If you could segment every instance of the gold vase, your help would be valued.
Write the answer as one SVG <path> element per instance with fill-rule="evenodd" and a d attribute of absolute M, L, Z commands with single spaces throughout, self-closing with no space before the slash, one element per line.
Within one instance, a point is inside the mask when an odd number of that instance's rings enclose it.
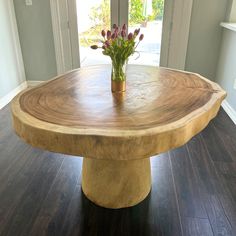
<path fill-rule="evenodd" d="M 127 62 L 123 63 L 116 63 L 116 64 L 112 62 L 111 80 L 111 89 L 113 93 L 120 92 L 125 92 L 126 90 L 126 68 Z"/>
<path fill-rule="evenodd" d="M 111 80 L 111 89 L 113 93 L 121 92 L 125 92 L 126 90 L 126 83 L 125 79 L 124 81 L 121 81 Z"/>

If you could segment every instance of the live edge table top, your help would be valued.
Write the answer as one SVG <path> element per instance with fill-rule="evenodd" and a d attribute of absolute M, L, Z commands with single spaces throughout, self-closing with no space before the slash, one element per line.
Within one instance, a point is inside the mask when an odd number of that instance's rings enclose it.
<path fill-rule="evenodd" d="M 12 111 L 15 129 L 18 135 L 34 146 L 51 151 L 100 159 L 126 160 L 139 159 L 154 155 L 182 145 L 203 129 L 218 112 L 220 105 L 226 94 L 217 84 L 210 81 L 197 74 L 186 72 L 148 66 L 129 65 L 127 69 L 127 88 L 125 93 L 111 94 L 111 69 L 110 65 L 101 65 L 82 68 L 57 77 L 41 85 L 22 92 L 12 101 Z"/>

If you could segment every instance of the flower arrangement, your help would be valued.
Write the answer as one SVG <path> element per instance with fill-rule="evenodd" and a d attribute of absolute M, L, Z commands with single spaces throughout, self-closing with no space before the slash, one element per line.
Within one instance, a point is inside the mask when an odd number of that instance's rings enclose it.
<path fill-rule="evenodd" d="M 112 62 L 112 77 L 111 75 L 112 82 L 121 82 L 126 80 L 125 72 L 125 68 L 128 58 L 133 54 L 134 54 L 137 47 L 144 37 L 143 33 L 139 37 L 138 36 L 140 32 L 140 29 L 136 29 L 133 33 L 126 34 L 127 28 L 125 24 L 120 28 L 115 23 L 113 26 L 113 31 L 107 30 L 107 32 L 104 30 L 100 31 L 103 38 L 101 42 L 103 46 L 93 45 L 91 47 L 92 49 L 96 49 L 101 48 L 103 49 L 102 53 L 105 55 L 110 57 Z M 136 41 L 137 36 L 138 37 L 138 42 L 136 42 Z M 123 88 L 124 90 L 124 85 Z"/>

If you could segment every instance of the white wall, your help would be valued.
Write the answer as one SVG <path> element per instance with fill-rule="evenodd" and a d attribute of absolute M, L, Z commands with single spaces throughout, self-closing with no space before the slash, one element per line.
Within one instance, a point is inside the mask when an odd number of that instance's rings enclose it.
<path fill-rule="evenodd" d="M 188 44 L 185 69 L 189 71 L 197 72 L 210 79 L 215 81 L 217 65 L 221 43 L 222 35 L 222 27 L 220 27 L 220 23 L 224 21 L 226 17 L 229 1 L 227 0 L 194 0 L 193 3 Z"/>
<path fill-rule="evenodd" d="M 220 51 L 220 55 L 218 63 L 216 81 L 225 89 L 227 93 L 227 97 L 226 99 L 230 106 L 236 111 L 236 91 L 233 87 L 236 79 L 236 32 L 228 29 L 224 29 L 222 43 Z"/>
<path fill-rule="evenodd" d="M 22 51 L 24 62 L 25 67 L 26 79 L 32 81 L 38 81 L 47 80 L 57 75 L 56 61 L 53 37 L 51 17 L 50 0 L 33 0 L 31 6 L 26 6 L 25 0 L 13 0 L 14 4 L 17 23 Z"/>
<path fill-rule="evenodd" d="M 15 89 L 21 84 L 25 81 L 25 75 L 23 62 L 21 52 L 15 18 L 14 8 L 12 0 L 0 0 L 0 99 L 7 95 Z"/>

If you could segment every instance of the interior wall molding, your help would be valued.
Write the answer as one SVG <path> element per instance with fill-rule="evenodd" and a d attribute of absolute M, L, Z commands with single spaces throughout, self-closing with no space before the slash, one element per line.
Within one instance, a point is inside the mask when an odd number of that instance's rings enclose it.
<path fill-rule="evenodd" d="M 236 112 L 232 107 L 227 101 L 228 100 L 224 100 L 222 103 L 222 107 L 234 123 L 236 126 Z"/>
<path fill-rule="evenodd" d="M 10 18 L 11 27 L 12 35 L 14 43 L 14 50 L 16 58 L 18 72 L 18 76 L 20 79 L 20 81 L 24 81 L 26 80 L 24 64 L 23 59 L 22 53 L 19 36 L 15 13 L 14 5 L 13 0 L 7 1 L 8 3 L 8 7 Z"/>
<path fill-rule="evenodd" d="M 190 26 L 191 20 L 193 0 L 170 0 L 165 2 L 164 16 L 163 21 L 163 27 L 161 48 L 161 52 L 160 65 L 166 67 L 182 70 L 186 69 L 185 68 L 186 57 L 188 44 Z"/>
<path fill-rule="evenodd" d="M 74 69 L 79 68 L 80 66 L 80 62 L 79 43 L 79 34 L 78 30 L 77 13 L 77 9 L 76 0 L 67 0 L 68 8 L 68 14 L 69 30 L 71 46 L 72 67 L 71 70 Z"/>
<path fill-rule="evenodd" d="M 51 15 L 54 41 L 57 69 L 57 75 L 62 74 L 70 70 L 75 69 L 80 67 L 79 41 L 78 33 L 77 16 L 77 11 L 76 0 L 68 0 L 64 1 L 58 0 L 50 0 Z"/>
<path fill-rule="evenodd" d="M 25 81 L 22 83 L 6 95 L 4 97 L 0 98 L 0 109 L 1 109 L 9 103 L 16 95 L 22 91 L 27 88 L 27 82 Z"/>
<path fill-rule="evenodd" d="M 65 65 L 63 47 L 63 43 L 61 31 L 60 26 L 61 28 L 59 5 L 58 0 L 50 0 L 51 16 L 52 20 L 52 24 L 54 41 L 55 50 L 56 58 L 57 70 L 57 74 L 61 74 L 65 72 Z"/>
<path fill-rule="evenodd" d="M 29 87 L 33 87 L 38 85 L 46 81 L 37 81 L 29 80 L 31 81 L 27 81 L 28 88 Z"/>

